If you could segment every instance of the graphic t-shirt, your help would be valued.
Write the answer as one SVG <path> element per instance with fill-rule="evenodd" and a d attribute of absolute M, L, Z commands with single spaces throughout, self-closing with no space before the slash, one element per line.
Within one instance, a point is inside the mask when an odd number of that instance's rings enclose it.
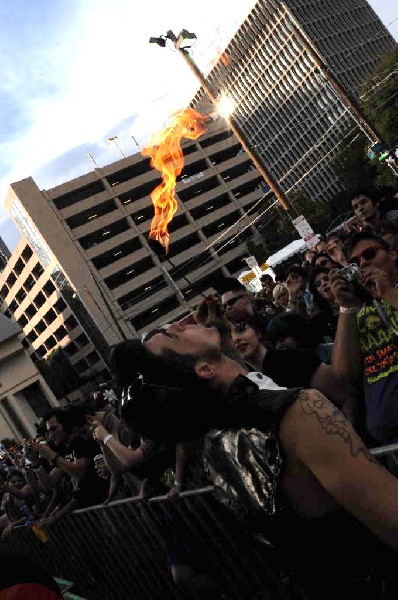
<path fill-rule="evenodd" d="M 366 418 L 367 426 L 369 431 L 376 441 L 383 444 L 398 441 L 398 335 L 393 331 L 392 327 L 398 331 L 398 310 L 381 301 L 380 306 L 385 316 L 385 320 L 381 317 L 375 306 L 371 304 L 362 307 L 357 316 L 357 320 L 360 339 L 360 345 L 363 358 L 363 367 L 365 383 Z"/>

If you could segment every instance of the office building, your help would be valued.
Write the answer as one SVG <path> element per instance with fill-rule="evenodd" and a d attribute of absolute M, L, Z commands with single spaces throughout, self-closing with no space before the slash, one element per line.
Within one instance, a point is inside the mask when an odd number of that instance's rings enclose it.
<path fill-rule="evenodd" d="M 381 55 L 394 47 L 394 40 L 366 0 L 284 0 L 259 0 L 241 26 L 207 77 L 207 82 L 217 96 L 226 95 L 234 106 L 233 116 L 242 129 L 250 146 L 256 150 L 265 167 L 274 177 L 293 203 L 295 195 L 304 193 L 313 200 L 327 200 L 341 190 L 341 184 L 328 164 L 344 131 L 356 125 L 345 106 L 317 65 L 313 51 L 322 57 L 329 69 L 350 95 L 356 97 L 361 84 L 375 67 Z M 207 100 L 206 93 L 200 88 L 191 104 L 199 109 Z M 294 29 L 304 34 L 309 45 L 302 44 Z"/>
<path fill-rule="evenodd" d="M 92 318 L 108 344 L 142 333 L 154 325 L 170 321 L 191 312 L 203 293 L 212 289 L 216 276 L 239 273 L 246 266 L 241 256 L 246 253 L 245 239 L 258 235 L 254 227 L 245 228 L 251 218 L 246 215 L 264 194 L 263 180 L 224 121 L 215 117 L 202 137 L 185 145 L 184 150 L 186 165 L 177 183 L 179 208 L 170 226 L 170 250 L 166 257 L 157 253 L 148 236 L 153 210 L 149 193 L 160 181 L 159 173 L 151 168 L 148 159 L 136 154 L 49 190 L 40 190 L 31 178 L 12 184 L 6 200 L 6 207 L 25 238 L 18 251 L 23 260 L 24 242 L 29 241 L 28 248 L 36 254 L 17 266 L 18 285 L 9 281 L 9 270 L 5 271 L 1 279 L 8 288 L 3 291 L 4 306 L 21 301 L 13 313 L 24 329 L 35 353 L 46 356 L 57 341 L 58 327 L 66 327 L 59 313 L 50 314 L 55 323 L 48 325 L 47 313 L 66 291 L 76 299 Z M 35 293 L 41 293 L 46 306 L 40 310 L 33 296 L 17 298 L 22 280 L 22 270 L 24 280 L 32 275 Z M 52 292 L 49 297 L 40 288 L 48 279 L 56 287 L 59 280 L 63 287 Z M 33 269 L 38 256 L 44 271 L 35 285 Z M 41 333 L 36 330 L 36 322 L 43 322 L 50 328 Z M 12 262 L 9 267 L 10 273 L 15 270 Z M 98 345 L 94 342 L 97 351 L 101 354 Z"/>
<path fill-rule="evenodd" d="M 0 312 L 0 440 L 6 438 L 19 440 L 24 437 L 32 437 L 36 434 L 34 424 L 47 412 L 53 407 L 60 406 L 51 390 L 26 351 L 23 344 L 23 335 L 19 326 Z"/>

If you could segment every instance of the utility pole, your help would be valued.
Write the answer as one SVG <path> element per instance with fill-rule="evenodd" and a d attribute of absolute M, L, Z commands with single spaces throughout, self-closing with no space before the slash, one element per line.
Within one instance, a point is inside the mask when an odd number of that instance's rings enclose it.
<path fill-rule="evenodd" d="M 244 132 L 241 127 L 231 115 L 226 119 L 231 129 L 260 173 L 285 211 L 289 213 L 291 207 L 285 194 L 274 177 L 265 168 L 262 160 L 254 147 L 251 147 Z M 191 39 L 196 36 L 184 30 L 180 33 L 178 39 L 171 30 L 167 32 L 166 37 L 171 40 L 177 50 L 183 58 L 199 81 L 209 98 L 216 108 L 220 100 L 216 92 L 211 88 L 204 75 L 194 61 L 186 48 L 181 45 L 185 38 Z M 161 38 L 150 38 L 150 43 L 156 43 L 162 47 L 165 47 L 165 41 L 162 36 Z"/>

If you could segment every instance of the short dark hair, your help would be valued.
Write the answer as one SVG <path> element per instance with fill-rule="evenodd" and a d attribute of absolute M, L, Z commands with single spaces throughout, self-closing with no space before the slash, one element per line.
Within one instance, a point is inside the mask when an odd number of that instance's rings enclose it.
<path fill-rule="evenodd" d="M 381 237 L 375 234 L 365 231 L 355 233 L 349 236 L 344 246 L 344 254 L 348 260 L 355 246 L 361 241 L 366 240 L 373 241 L 377 243 L 386 250 L 390 250 L 388 243 Z"/>
<path fill-rule="evenodd" d="M 71 422 L 69 409 L 63 408 L 54 408 L 46 414 L 44 418 L 45 422 L 48 422 L 51 418 L 55 417 L 59 423 L 67 433 L 71 433 L 73 426 Z"/>
<path fill-rule="evenodd" d="M 23 480 L 25 480 L 24 473 L 23 475 L 22 471 L 15 469 L 13 469 L 8 472 L 6 480 L 8 482 L 10 481 L 12 477 L 18 476 L 19 477 Z"/>
<path fill-rule="evenodd" d="M 236 278 L 232 277 L 228 277 L 220 280 L 216 283 L 215 288 L 219 294 L 223 294 L 227 292 L 234 291 L 247 292 L 245 286 Z"/>
<path fill-rule="evenodd" d="M 345 242 L 348 236 L 348 233 L 344 233 L 346 232 L 339 230 L 341 231 L 333 231 L 329 232 L 326 236 L 326 242 L 328 242 L 332 239 L 338 239 L 342 241 L 343 242 Z"/>
<path fill-rule="evenodd" d="M 349 195 L 349 201 L 352 205 L 352 201 L 360 196 L 365 196 L 370 199 L 373 203 L 373 204 L 377 204 L 379 201 L 379 195 L 377 191 L 373 189 L 357 189 L 359 190 L 352 191 Z"/>

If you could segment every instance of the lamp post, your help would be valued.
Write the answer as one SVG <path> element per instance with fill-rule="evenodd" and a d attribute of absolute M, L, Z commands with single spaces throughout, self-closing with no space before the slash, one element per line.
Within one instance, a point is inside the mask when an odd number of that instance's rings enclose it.
<path fill-rule="evenodd" d="M 115 145 L 118 149 L 120 153 L 123 158 L 127 158 L 126 157 L 121 148 L 117 142 L 118 138 L 118 136 L 114 136 L 109 138 L 108 137 L 108 141 L 111 143 L 114 143 Z"/>
<path fill-rule="evenodd" d="M 165 47 L 167 39 L 171 41 L 176 49 L 181 55 L 192 71 L 200 82 L 207 95 L 216 108 L 223 115 L 231 129 L 262 176 L 285 211 L 291 210 L 288 200 L 285 194 L 274 177 L 265 168 L 263 162 L 256 149 L 250 145 L 243 130 L 233 116 L 231 110 L 227 111 L 224 108 L 228 101 L 224 95 L 219 95 L 214 91 L 206 80 L 204 75 L 194 61 L 188 51 L 190 46 L 185 43 L 191 44 L 190 40 L 196 39 L 196 35 L 183 29 L 177 38 L 170 29 L 165 36 L 150 38 L 149 42 L 157 44 L 161 47 Z M 232 103 L 230 103 L 230 109 L 232 109 Z"/>

